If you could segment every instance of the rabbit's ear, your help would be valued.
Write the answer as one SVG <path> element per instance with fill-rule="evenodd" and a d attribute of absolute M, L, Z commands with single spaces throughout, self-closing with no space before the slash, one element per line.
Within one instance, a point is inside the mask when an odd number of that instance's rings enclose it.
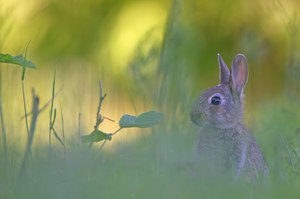
<path fill-rule="evenodd" d="M 227 66 L 222 58 L 220 54 L 218 54 L 219 69 L 220 71 L 219 77 L 220 81 L 221 84 L 225 84 L 229 82 L 230 78 L 230 72 Z"/>
<path fill-rule="evenodd" d="M 233 61 L 231 71 L 231 81 L 233 89 L 235 90 L 239 97 L 241 95 L 246 84 L 248 79 L 248 67 L 246 58 L 243 54 L 239 54 L 237 55 L 236 55 Z"/>

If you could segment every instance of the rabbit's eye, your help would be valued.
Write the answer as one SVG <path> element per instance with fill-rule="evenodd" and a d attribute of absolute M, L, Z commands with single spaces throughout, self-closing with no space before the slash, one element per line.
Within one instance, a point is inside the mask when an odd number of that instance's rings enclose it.
<path fill-rule="evenodd" d="M 220 105 L 221 103 L 221 97 L 219 96 L 213 96 L 211 99 L 211 104 L 214 105 Z"/>

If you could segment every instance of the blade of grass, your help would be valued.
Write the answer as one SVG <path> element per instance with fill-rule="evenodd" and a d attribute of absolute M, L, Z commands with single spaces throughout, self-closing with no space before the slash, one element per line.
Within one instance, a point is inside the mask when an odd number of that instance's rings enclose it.
<path fill-rule="evenodd" d="M 2 78 L 1 67 L 0 70 L 0 115 L 1 121 L 2 139 L 3 146 L 4 160 L 4 167 L 6 171 L 6 176 L 7 180 L 10 180 L 10 173 L 8 165 L 8 155 L 6 139 L 6 129 L 4 121 L 3 107 L 2 104 Z"/>
<path fill-rule="evenodd" d="M 64 146 L 64 142 L 63 141 L 59 136 L 55 129 L 53 128 L 52 127 L 52 131 L 57 140 Z"/>
<path fill-rule="evenodd" d="M 2 137 L 4 157 L 4 160 L 5 168 L 7 168 L 8 159 L 7 148 L 6 133 L 6 129 L 4 121 L 3 109 L 2 102 L 2 78 L 1 67 L 0 70 L 0 113 L 1 123 Z"/>
<path fill-rule="evenodd" d="M 25 93 L 25 89 L 24 82 L 26 70 L 26 65 L 27 49 L 29 44 L 28 44 L 25 51 L 25 56 L 23 62 L 23 67 L 21 81 L 22 79 L 22 87 L 23 103 L 25 115 L 27 115 L 26 100 Z M 25 118 L 26 128 L 28 139 L 29 137 L 29 131 L 28 120 L 27 116 Z"/>
<path fill-rule="evenodd" d="M 64 158 L 66 161 L 66 151 L 65 140 L 64 125 L 64 120 L 63 111 L 61 103 L 61 100 L 60 102 L 59 105 L 60 103 L 61 117 L 61 127 L 62 137 L 64 145 L 63 144 L 64 152 Z"/>
<path fill-rule="evenodd" d="M 51 104 L 50 111 L 49 126 L 49 139 L 48 137 L 49 153 L 51 149 L 51 134 L 52 126 L 53 122 L 52 124 L 53 107 L 54 102 L 55 88 L 55 87 L 56 71 L 55 69 L 53 79 L 52 89 L 52 93 Z"/>
<path fill-rule="evenodd" d="M 26 102 L 25 91 L 24 81 L 22 79 L 22 89 L 23 101 L 23 105 L 25 114 L 25 118 L 26 128 L 27 135 L 29 138 L 29 128 L 27 114 Z"/>
<path fill-rule="evenodd" d="M 53 118 L 52 125 L 51 125 L 53 129 L 53 127 L 54 126 L 56 119 L 56 114 L 57 112 L 55 107 L 54 109 L 54 113 Z"/>
<path fill-rule="evenodd" d="M 56 119 L 57 114 L 55 113 L 57 113 L 56 108 L 53 109 L 54 100 L 55 94 L 55 82 L 56 72 L 55 70 L 54 75 L 52 91 L 51 107 L 50 114 L 50 119 L 49 136 L 49 149 L 51 149 L 51 133 L 53 133 L 56 139 L 64 146 L 64 142 L 63 141 L 59 136 L 57 132 L 54 127 L 54 126 Z"/>
<path fill-rule="evenodd" d="M 78 139 L 81 140 L 81 126 L 80 122 L 81 118 L 81 113 L 79 113 L 78 116 Z"/>

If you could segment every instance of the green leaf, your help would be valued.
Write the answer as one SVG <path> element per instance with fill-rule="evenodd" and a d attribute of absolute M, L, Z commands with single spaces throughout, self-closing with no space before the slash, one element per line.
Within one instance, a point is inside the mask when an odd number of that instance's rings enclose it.
<path fill-rule="evenodd" d="M 98 142 L 104 140 L 111 140 L 112 136 L 112 134 L 107 134 L 99 130 L 94 130 L 93 132 L 88 135 L 83 136 L 81 137 L 82 141 L 82 143 L 87 143 Z"/>
<path fill-rule="evenodd" d="M 143 113 L 136 117 L 136 116 L 129 115 L 127 114 L 122 116 L 119 122 L 119 126 L 122 128 L 128 128 L 132 127 L 147 128 L 152 127 L 156 125 L 161 122 L 164 116 L 162 115 L 164 114 L 154 111 L 149 111 L 151 112 L 147 112 Z"/>
<path fill-rule="evenodd" d="M 25 58 L 21 55 L 14 56 L 7 54 L 1 54 L 0 52 L 0 63 L 4 63 L 15 64 L 21 66 L 26 66 L 28 68 L 37 68 L 33 63 Z"/>

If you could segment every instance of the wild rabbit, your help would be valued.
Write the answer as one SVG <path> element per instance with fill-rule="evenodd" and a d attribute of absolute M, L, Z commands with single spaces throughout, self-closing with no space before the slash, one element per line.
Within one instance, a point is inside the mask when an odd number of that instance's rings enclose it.
<path fill-rule="evenodd" d="M 236 55 L 233 61 L 231 71 L 230 71 L 221 57 L 218 53 L 219 68 L 220 72 L 220 84 L 209 89 L 200 96 L 193 107 L 190 113 L 190 117 L 193 123 L 200 127 L 200 134 L 197 146 L 197 153 L 200 157 L 200 160 L 212 160 L 213 164 L 223 168 L 228 172 L 231 171 L 236 177 L 240 177 L 241 175 L 249 177 L 268 176 L 268 169 L 261 151 L 254 137 L 246 128 L 243 123 L 243 91 L 248 79 L 248 68 L 247 61 L 244 55 L 240 54 Z"/>

